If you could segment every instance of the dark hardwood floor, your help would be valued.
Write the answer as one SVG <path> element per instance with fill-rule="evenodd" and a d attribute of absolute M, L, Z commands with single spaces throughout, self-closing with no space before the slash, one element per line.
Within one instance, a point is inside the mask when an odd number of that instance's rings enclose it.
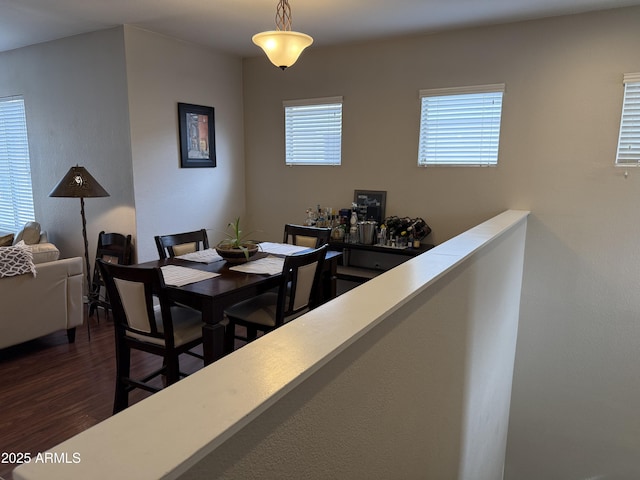
<path fill-rule="evenodd" d="M 12 480 L 11 472 L 16 465 L 5 462 L 10 453 L 28 452 L 33 456 L 54 446 L 111 416 L 113 405 L 115 370 L 115 356 L 113 324 L 100 309 L 100 322 L 96 321 L 95 314 L 90 320 L 92 338 L 89 342 L 86 325 L 78 327 L 75 343 L 69 344 L 64 330 L 17 346 L 0 350 L 0 457 L 0 478 Z M 150 371 L 159 367 L 162 361 L 158 357 L 134 350 L 132 354 L 132 373 Z M 184 354 L 181 358 L 181 371 L 191 373 L 202 367 L 202 361 Z M 146 398 L 149 394 L 138 389 L 130 393 L 130 405 Z"/>

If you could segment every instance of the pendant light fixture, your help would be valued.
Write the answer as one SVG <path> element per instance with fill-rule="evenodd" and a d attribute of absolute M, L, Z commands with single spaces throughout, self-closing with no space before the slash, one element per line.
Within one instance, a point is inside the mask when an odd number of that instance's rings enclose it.
<path fill-rule="evenodd" d="M 277 6 L 276 19 L 276 30 L 262 32 L 257 34 L 252 37 L 252 41 L 263 49 L 270 61 L 275 65 L 283 70 L 289 67 L 295 63 L 304 49 L 312 44 L 313 40 L 310 36 L 299 32 L 291 31 L 291 9 L 288 0 L 280 0 Z"/>

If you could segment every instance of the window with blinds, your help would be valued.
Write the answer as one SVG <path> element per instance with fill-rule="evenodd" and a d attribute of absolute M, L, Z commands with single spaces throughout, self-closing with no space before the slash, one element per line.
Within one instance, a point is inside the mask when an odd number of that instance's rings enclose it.
<path fill-rule="evenodd" d="M 623 78 L 624 88 L 624 94 L 621 120 L 616 160 L 616 165 L 627 166 L 637 166 L 640 162 L 640 73 L 635 73 L 631 74 L 625 74 Z"/>
<path fill-rule="evenodd" d="M 24 101 L 23 96 L 0 97 L 0 231 L 15 232 L 22 228 L 26 222 L 34 220 L 34 213 L 29 152 Z"/>
<path fill-rule="evenodd" d="M 283 102 L 285 119 L 285 129 L 286 165 L 341 165 L 342 111 L 343 97 L 324 98 L 290 101 Z"/>
<path fill-rule="evenodd" d="M 418 166 L 497 166 L 503 94 L 505 90 L 505 84 L 490 85 L 424 90 L 420 90 L 421 108 L 418 160 Z"/>

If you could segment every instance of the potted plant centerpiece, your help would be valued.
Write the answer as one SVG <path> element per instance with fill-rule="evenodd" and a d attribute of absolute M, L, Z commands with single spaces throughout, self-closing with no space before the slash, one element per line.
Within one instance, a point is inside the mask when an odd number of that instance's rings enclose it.
<path fill-rule="evenodd" d="M 230 263 L 244 263 L 259 250 L 257 243 L 251 240 L 246 240 L 240 227 L 240 220 L 238 216 L 234 222 L 230 222 L 227 226 L 226 238 L 217 244 L 216 249 L 218 254 Z"/>

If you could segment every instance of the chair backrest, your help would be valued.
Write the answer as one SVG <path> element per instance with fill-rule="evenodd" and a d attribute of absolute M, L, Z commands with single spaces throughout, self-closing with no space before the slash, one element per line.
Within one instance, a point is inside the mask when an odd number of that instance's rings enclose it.
<path fill-rule="evenodd" d="M 118 233 L 107 233 L 101 231 L 98 238 L 98 244 L 96 254 L 96 259 L 100 258 L 109 263 L 115 263 L 123 265 L 130 265 L 132 262 L 132 252 L 131 235 L 125 235 Z"/>
<path fill-rule="evenodd" d="M 174 347 L 173 324 L 171 313 L 171 302 L 163 292 L 165 286 L 163 277 L 159 268 L 144 268 L 114 264 L 98 259 L 96 262 L 100 269 L 110 300 L 116 332 L 116 338 L 121 339 L 125 337 L 145 341 L 146 336 L 152 344 Z M 162 330 L 159 329 L 156 320 L 156 312 L 154 306 L 154 297 L 158 299 L 162 320 Z"/>
<path fill-rule="evenodd" d="M 286 224 L 284 231 L 284 238 L 283 242 L 290 244 L 309 247 L 314 249 L 329 243 L 331 232 L 331 228 L 324 228 L 298 225 L 290 224 Z"/>
<path fill-rule="evenodd" d="M 323 264 L 327 249 L 327 244 L 308 252 L 285 256 L 282 279 L 278 291 L 278 303 L 276 311 L 276 324 L 282 324 L 286 318 L 316 306 L 317 302 L 317 295 L 320 284 Z"/>
<path fill-rule="evenodd" d="M 174 234 L 158 236 L 154 236 L 160 259 L 163 259 L 197 251 L 203 249 L 209 249 L 209 244 L 207 234 L 205 228 L 197 231 Z"/>

